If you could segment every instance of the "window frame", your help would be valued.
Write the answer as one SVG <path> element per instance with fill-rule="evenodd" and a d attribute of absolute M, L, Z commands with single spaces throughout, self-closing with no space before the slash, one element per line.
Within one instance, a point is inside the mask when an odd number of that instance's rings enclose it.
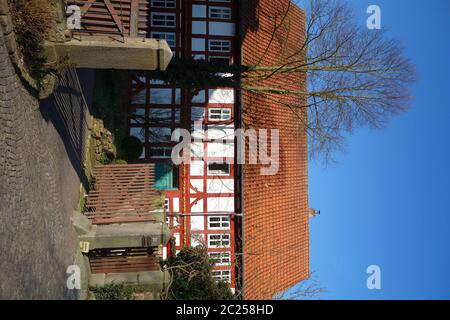
<path fill-rule="evenodd" d="M 150 147 L 150 158 L 155 159 L 167 159 L 171 158 L 172 148 L 173 147 L 165 147 L 153 146 L 155 147 Z M 161 150 L 163 150 L 163 155 L 159 156 L 156 156 L 152 155 L 152 151 L 156 149 Z M 169 154 L 166 153 L 168 152 Z"/>
<path fill-rule="evenodd" d="M 151 0 L 151 7 L 159 8 L 163 8 L 174 9 L 176 8 L 176 0 Z M 164 5 L 158 5 L 155 3 L 164 3 Z M 169 5 L 172 4 L 174 5 Z"/>
<path fill-rule="evenodd" d="M 207 240 L 208 248 L 230 248 L 231 246 L 231 234 L 229 233 L 221 233 L 219 234 L 208 234 L 207 236 Z M 213 239 L 211 238 L 216 236 L 218 236 L 221 238 L 219 239 Z M 217 244 L 213 244 L 213 242 L 216 243 L 217 241 Z M 227 242 L 227 244 L 224 244 L 224 242 Z"/>
<path fill-rule="evenodd" d="M 231 226 L 231 221 L 230 216 L 224 215 L 208 215 L 207 218 L 207 226 L 208 230 L 230 230 Z M 221 219 L 217 222 L 218 221 L 211 221 L 211 218 L 218 218 Z M 219 226 L 217 227 L 212 227 L 211 224 L 219 224 Z M 224 222 L 224 219 L 228 219 L 226 220 Z"/>
<path fill-rule="evenodd" d="M 230 176 L 231 174 L 231 163 L 228 161 L 207 161 L 206 165 L 207 169 L 207 176 Z M 223 173 L 223 172 L 217 170 L 215 171 L 210 170 L 209 165 L 214 163 L 219 164 L 227 164 L 227 168 L 228 168 L 227 172 Z"/>
<path fill-rule="evenodd" d="M 227 21 L 231 20 L 232 16 L 232 11 L 230 7 L 212 6 L 210 6 L 208 10 L 208 18 L 210 19 L 214 19 Z M 213 13 L 214 10 L 228 11 L 227 12 Z M 215 14 L 220 16 L 215 17 L 211 16 Z"/>
<path fill-rule="evenodd" d="M 231 40 L 215 39 L 208 39 L 208 50 L 209 52 L 220 53 L 230 53 L 232 48 L 232 44 Z M 220 47 L 220 49 L 212 49 L 212 47 Z M 220 44 L 213 44 L 213 42 L 220 42 Z"/>
<path fill-rule="evenodd" d="M 231 108 L 215 107 L 211 107 L 209 108 L 208 109 L 208 121 L 211 122 L 231 121 L 232 119 L 232 110 Z M 220 119 L 215 119 L 211 118 L 212 115 L 216 115 L 219 114 L 220 116 Z M 219 113 L 215 113 L 212 111 L 220 111 L 220 114 Z M 229 116 L 229 118 L 224 118 L 225 115 Z"/>
<path fill-rule="evenodd" d="M 161 12 L 152 12 L 151 15 L 151 27 L 171 28 L 175 28 L 177 23 L 176 20 L 176 15 L 175 13 Z M 165 24 L 163 25 L 155 25 L 154 22 L 154 16 L 157 16 L 155 15 L 159 15 L 167 17 L 164 19 Z M 168 21 L 166 18 L 170 16 L 173 17 L 173 25 L 167 25 L 167 21 Z"/>
<path fill-rule="evenodd" d="M 231 283 L 231 270 L 227 269 L 223 270 L 212 270 L 212 277 L 218 282 L 222 282 Z M 216 274 L 218 273 L 219 275 Z"/>
<path fill-rule="evenodd" d="M 208 252 L 209 258 L 214 261 L 214 266 L 231 266 L 232 262 L 231 257 L 231 251 L 226 251 L 224 252 Z M 213 255 L 217 255 L 219 257 L 215 257 L 214 259 Z M 224 260 L 229 260 L 225 262 L 224 261 Z M 220 262 L 215 262 L 217 260 Z"/>

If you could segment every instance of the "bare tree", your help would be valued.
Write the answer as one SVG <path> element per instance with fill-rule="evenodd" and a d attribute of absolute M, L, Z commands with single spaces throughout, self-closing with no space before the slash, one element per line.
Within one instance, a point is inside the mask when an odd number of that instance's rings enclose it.
<path fill-rule="evenodd" d="M 159 78 L 186 87 L 213 86 L 219 84 L 237 88 L 256 94 L 263 94 L 274 103 L 288 108 L 298 116 L 309 136 L 310 156 L 320 155 L 329 161 L 335 150 L 343 146 L 345 133 L 352 132 L 354 128 L 367 125 L 377 128 L 383 127 L 391 117 L 399 114 L 408 109 L 410 99 L 409 86 L 415 79 L 415 68 L 405 56 L 402 48 L 397 40 L 389 36 L 385 30 L 368 30 L 364 24 L 358 23 L 349 4 L 340 0 L 305 0 L 306 19 L 305 36 L 300 42 L 294 43 L 287 37 L 292 19 L 290 13 L 294 6 L 291 1 L 275 1 L 266 13 L 263 6 L 257 7 L 258 14 L 272 21 L 272 30 L 265 30 L 270 41 L 266 49 L 259 53 L 260 57 L 255 65 L 247 66 L 215 64 L 189 59 L 176 59 L 165 73 L 154 73 Z M 264 57 L 272 44 L 284 48 L 278 63 L 266 63 Z M 307 88 L 285 87 L 286 81 L 273 81 L 279 77 L 307 78 Z M 287 94 L 296 99 L 286 99 Z M 227 73 L 228 77 L 223 77 L 223 73 Z"/>
<path fill-rule="evenodd" d="M 291 290 L 284 292 L 276 297 L 277 300 L 305 300 L 320 299 L 323 293 L 328 292 L 325 288 L 321 286 L 320 281 L 316 278 L 315 272 L 311 272 L 309 277 L 299 283 Z"/>
<path fill-rule="evenodd" d="M 310 152 L 312 156 L 320 154 L 329 160 L 333 151 L 342 146 L 345 132 L 351 132 L 356 127 L 367 125 L 378 128 L 386 124 L 391 117 L 407 110 L 410 98 L 409 86 L 415 79 L 415 70 L 413 65 L 404 55 L 403 50 L 398 41 L 390 37 L 385 30 L 370 30 L 356 20 L 349 4 L 339 0 L 310 0 L 307 9 L 305 40 L 297 45 L 290 43 L 284 45 L 286 50 L 280 64 L 248 66 L 248 70 L 243 75 L 243 89 L 250 92 L 263 93 L 270 93 L 275 102 L 288 107 L 297 114 L 308 132 L 310 144 Z M 278 76 L 287 76 L 293 73 L 307 74 L 308 90 L 294 90 L 276 85 L 277 81 L 267 81 Z M 281 22 L 277 26 L 274 22 L 274 34 L 279 33 L 277 29 L 288 28 L 288 18 L 292 3 L 280 8 L 279 16 L 272 19 Z M 287 102 L 282 95 L 292 95 L 299 96 L 295 103 Z M 308 117 L 302 114 L 306 108 Z"/>

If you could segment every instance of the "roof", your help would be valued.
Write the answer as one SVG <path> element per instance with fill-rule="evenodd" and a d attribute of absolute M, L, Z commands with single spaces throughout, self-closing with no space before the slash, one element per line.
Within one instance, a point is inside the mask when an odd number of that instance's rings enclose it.
<path fill-rule="evenodd" d="M 243 229 L 243 291 L 245 299 L 270 299 L 308 277 L 309 273 L 308 162 L 307 138 L 306 132 L 295 114 L 284 106 L 274 104 L 268 94 L 255 94 L 244 91 L 242 95 L 243 123 L 245 129 L 267 129 L 276 128 L 280 130 L 280 157 L 278 174 L 271 176 L 264 176 L 260 174 L 261 165 L 246 164 L 243 168 L 243 210 L 244 214 Z M 283 55 L 289 52 L 296 43 L 300 44 L 304 36 L 305 13 L 287 0 L 241 0 L 241 6 L 242 64 L 247 65 L 273 65 L 283 59 Z M 290 74 L 282 77 L 278 76 L 270 79 L 272 83 L 299 90 L 306 90 L 306 78 L 304 74 Z M 274 31 L 275 16 L 278 22 L 283 19 L 282 26 Z M 286 101 L 300 98 L 285 96 Z"/>

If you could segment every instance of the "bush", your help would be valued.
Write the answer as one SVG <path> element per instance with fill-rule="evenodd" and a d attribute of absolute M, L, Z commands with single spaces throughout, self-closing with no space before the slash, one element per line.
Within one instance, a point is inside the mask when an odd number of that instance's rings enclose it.
<path fill-rule="evenodd" d="M 43 52 L 43 43 L 48 37 L 51 31 L 56 27 L 55 10 L 52 6 L 49 0 L 13 0 L 9 2 L 11 9 L 15 34 L 19 46 L 23 54 L 25 63 L 32 76 L 38 80 L 42 79 L 45 74 L 45 58 Z"/>
<path fill-rule="evenodd" d="M 133 287 L 125 286 L 122 284 L 110 284 L 102 287 L 96 287 L 90 288 L 94 295 L 97 300 L 132 300 L 134 291 Z"/>
<path fill-rule="evenodd" d="M 143 150 L 143 145 L 139 138 L 138 138 L 134 136 L 130 136 L 125 138 L 120 142 L 120 148 L 118 149 L 119 155 L 118 153 L 118 158 L 123 159 L 127 162 L 133 162 L 138 160 L 142 154 Z"/>
<path fill-rule="evenodd" d="M 127 95 L 128 85 L 128 75 L 126 71 L 120 70 L 96 70 L 95 76 L 94 107 L 93 113 L 95 117 L 103 119 L 105 126 L 114 136 L 114 141 L 119 142 L 124 138 L 126 130 L 126 119 L 127 113 L 124 107 L 124 99 Z"/>
<path fill-rule="evenodd" d="M 167 261 L 163 262 L 163 266 L 172 274 L 172 282 L 164 298 L 167 300 L 234 300 L 235 297 L 229 288 L 227 283 L 221 282 L 217 282 L 212 276 L 212 271 L 213 265 L 205 248 L 195 247 L 197 248 L 184 248 L 175 256 L 171 256 Z"/>

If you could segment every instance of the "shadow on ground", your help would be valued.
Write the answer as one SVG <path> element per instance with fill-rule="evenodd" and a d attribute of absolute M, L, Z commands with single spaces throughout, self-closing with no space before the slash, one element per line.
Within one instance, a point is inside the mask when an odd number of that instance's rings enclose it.
<path fill-rule="evenodd" d="M 86 190 L 88 189 L 88 180 L 83 169 L 83 162 L 86 156 L 86 147 L 88 122 L 88 118 L 91 114 L 95 73 L 95 70 L 85 69 L 80 69 L 77 71 L 73 70 L 69 70 L 61 76 L 58 88 L 55 91 L 49 98 L 41 102 L 40 111 L 43 117 L 47 122 L 51 122 L 59 134 L 65 146 L 69 158 L 73 166 Z"/>

